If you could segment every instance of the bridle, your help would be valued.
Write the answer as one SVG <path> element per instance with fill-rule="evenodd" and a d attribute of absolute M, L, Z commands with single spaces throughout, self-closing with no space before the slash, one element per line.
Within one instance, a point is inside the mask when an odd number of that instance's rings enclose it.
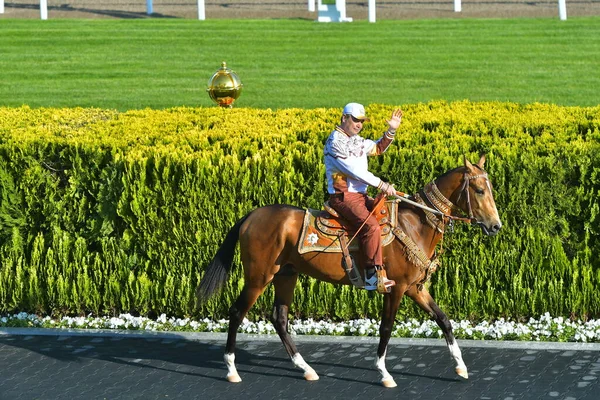
<path fill-rule="evenodd" d="M 466 195 L 466 200 L 468 212 L 468 216 L 470 223 L 474 223 L 478 224 L 479 222 L 473 215 L 472 208 L 470 200 L 469 185 L 470 187 L 470 180 L 482 178 L 485 178 L 489 190 L 491 191 L 490 183 L 488 178 L 488 174 L 486 172 L 476 175 L 469 175 L 466 171 L 463 176 L 463 184 L 460 190 L 459 197 L 458 195 L 457 204 L 461 198 L 464 192 Z"/>

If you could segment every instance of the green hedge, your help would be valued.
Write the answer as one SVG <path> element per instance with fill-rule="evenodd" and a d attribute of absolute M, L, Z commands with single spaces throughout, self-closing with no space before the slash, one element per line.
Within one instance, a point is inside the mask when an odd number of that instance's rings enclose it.
<path fill-rule="evenodd" d="M 224 317 L 243 284 L 237 256 L 235 271 L 225 291 L 199 310 L 194 307 L 194 289 L 229 228 L 245 213 L 259 206 L 278 202 L 319 209 L 325 196 L 322 144 L 339 119 L 339 109 L 287 109 L 279 110 L 196 108 L 120 112 L 100 109 L 36 109 L 0 107 L 0 312 L 26 311 L 47 314 L 166 313 L 170 315 Z M 393 145 L 384 156 L 371 160 L 372 171 L 411 194 L 442 173 L 461 164 L 463 155 L 474 161 L 484 152 L 504 228 L 497 237 L 486 237 L 476 228 L 457 224 L 454 233 L 445 235 L 442 265 L 433 278 L 430 291 L 451 318 L 490 319 L 500 317 L 522 318 L 548 312 L 554 315 L 600 318 L 600 243 L 598 229 L 600 178 L 600 108 L 561 107 L 542 104 L 474 103 L 466 102 L 403 105 L 405 119 Z M 291 313 L 299 317 L 343 319 L 377 315 L 383 298 L 348 287 L 338 287 L 301 277 Z M 375 105 L 366 107 L 372 122 L 365 127 L 364 135 L 375 138 L 384 131 L 393 106 Z M 254 317 L 270 313 L 273 293 L 268 289 L 251 312 Z M 398 313 L 403 317 L 423 315 L 407 300 Z"/>

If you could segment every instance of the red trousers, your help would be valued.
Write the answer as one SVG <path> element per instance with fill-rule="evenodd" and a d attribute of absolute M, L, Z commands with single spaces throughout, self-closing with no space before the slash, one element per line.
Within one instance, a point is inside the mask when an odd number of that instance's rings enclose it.
<path fill-rule="evenodd" d="M 346 192 L 344 193 L 330 195 L 329 201 L 329 205 L 351 224 L 354 229 L 359 229 L 364 223 L 357 236 L 360 242 L 361 249 L 363 253 L 365 267 L 372 267 L 376 265 L 383 265 L 383 261 L 379 223 L 375 217 L 370 214 L 374 204 L 374 200 L 365 194 Z"/>

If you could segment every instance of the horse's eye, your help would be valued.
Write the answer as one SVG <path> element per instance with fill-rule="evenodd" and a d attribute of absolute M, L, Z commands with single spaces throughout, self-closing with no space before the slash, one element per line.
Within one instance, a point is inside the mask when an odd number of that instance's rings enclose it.
<path fill-rule="evenodd" d="M 475 190 L 476 194 L 480 195 L 484 194 L 484 190 L 480 188 L 475 188 Z"/>

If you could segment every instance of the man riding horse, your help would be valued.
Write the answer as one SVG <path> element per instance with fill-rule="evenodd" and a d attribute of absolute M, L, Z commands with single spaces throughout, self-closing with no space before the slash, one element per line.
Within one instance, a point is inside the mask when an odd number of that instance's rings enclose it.
<path fill-rule="evenodd" d="M 364 123 L 369 121 L 365 114 L 364 106 L 357 103 L 349 103 L 344 107 L 340 123 L 331 133 L 324 146 L 324 157 L 329 197 L 328 204 L 356 230 L 363 256 L 363 265 L 365 269 L 365 290 L 375 290 L 379 287 L 379 292 L 387 292 L 396 282 L 387 278 L 383 262 L 379 221 L 372 214 L 375 200 L 367 195 L 367 188 L 372 185 L 388 196 L 396 196 L 396 191 L 392 185 L 384 181 L 369 171 L 367 157 L 383 154 L 392 142 L 402 119 L 402 111 L 398 109 L 394 110 L 388 123 L 388 130 L 376 141 L 364 138 L 359 135 Z"/>
<path fill-rule="evenodd" d="M 436 178 L 413 196 L 406 197 L 394 190 L 392 186 L 367 171 L 367 156 L 382 153 L 391 143 L 403 117 L 400 109 L 393 111 L 388 131 L 376 142 L 358 136 L 366 119 L 363 106 L 351 103 L 345 107 L 340 125 L 332 133 L 325 146 L 325 159 L 332 212 L 336 208 L 343 217 L 354 222 L 364 241 L 363 250 L 366 258 L 368 287 L 384 293 L 375 366 L 380 373 L 382 385 L 389 388 L 398 386 L 384 364 L 398 308 L 403 297 L 407 296 L 436 321 L 444 336 L 458 375 L 468 379 L 468 370 L 453 334 L 451 321 L 436 303 L 425 285 L 437 267 L 436 247 L 443 237 L 446 227 L 451 221 L 460 220 L 479 226 L 486 235 L 496 235 L 502 226 L 493 196 L 491 182 L 484 169 L 485 159 L 483 154 L 475 165 L 463 157 L 463 164 Z M 229 325 L 224 357 L 228 382 L 242 382 L 235 364 L 235 353 L 238 330 L 250 309 L 268 285 L 272 285 L 274 298 L 271 321 L 294 365 L 303 370 L 305 380 L 318 380 L 320 375 L 303 359 L 288 330 L 288 314 L 294 298 L 294 290 L 301 274 L 332 284 L 355 285 L 355 273 L 350 274 L 344 265 L 346 256 L 340 251 L 325 251 L 316 246 L 320 239 L 316 232 L 304 238 L 307 216 L 316 211 L 285 204 L 270 204 L 250 211 L 233 225 L 206 270 L 197 289 L 197 298 L 201 305 L 225 286 L 235 265 L 234 260 L 238 243 L 243 275 L 243 288 L 229 310 Z M 381 207 L 368 210 L 372 204 L 366 193 L 367 186 L 375 186 L 385 194 L 400 196 L 400 201 L 393 201 L 383 229 L 391 231 L 392 240 L 381 250 L 379 226 L 371 227 L 373 214 L 382 211 Z M 389 279 L 385 276 L 382 264 L 384 256 Z M 310 244 L 308 251 L 304 251 L 304 244 Z M 379 268 L 379 274 L 372 271 Z"/>

